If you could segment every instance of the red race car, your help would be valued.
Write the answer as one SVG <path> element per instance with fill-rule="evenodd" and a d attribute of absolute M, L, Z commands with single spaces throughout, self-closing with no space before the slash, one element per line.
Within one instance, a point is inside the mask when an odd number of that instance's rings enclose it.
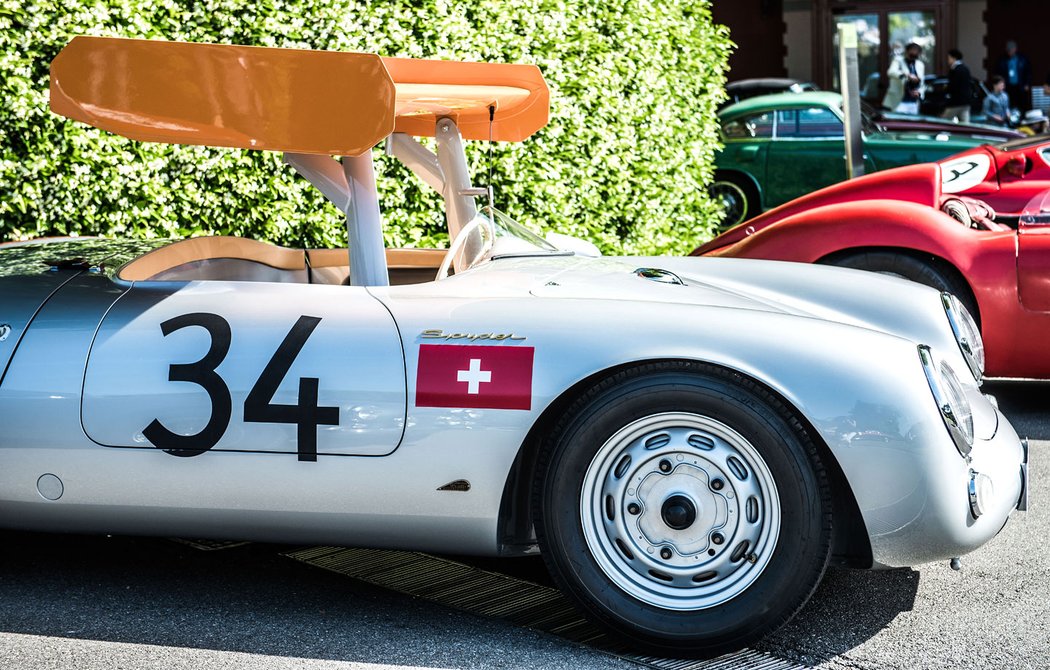
<path fill-rule="evenodd" d="M 1000 217 L 1018 217 L 1034 198 L 1050 188 L 1050 136 L 1043 135 L 1015 140 L 998 145 L 987 145 L 967 150 L 940 161 L 942 172 L 942 192 L 978 198 L 992 207 Z"/>
<path fill-rule="evenodd" d="M 828 264 L 891 274 L 923 283 L 955 295 L 981 325 L 986 351 L 986 375 L 1050 379 L 1050 348 L 1045 345 L 1050 332 L 1050 198 L 1045 191 L 1030 197 L 1014 216 L 1001 220 L 985 202 L 952 191 L 951 185 L 973 179 L 965 174 L 954 176 L 936 162 L 883 171 L 831 186 L 787 203 L 731 229 L 693 251 L 692 255 L 753 258 Z M 1000 147 L 966 152 L 978 173 L 983 162 L 990 171 L 999 152 L 1017 151 Z M 1029 169 L 1023 178 L 1049 167 L 1039 150 L 1028 159 L 1040 164 Z M 942 177 L 950 186 L 942 188 Z"/>

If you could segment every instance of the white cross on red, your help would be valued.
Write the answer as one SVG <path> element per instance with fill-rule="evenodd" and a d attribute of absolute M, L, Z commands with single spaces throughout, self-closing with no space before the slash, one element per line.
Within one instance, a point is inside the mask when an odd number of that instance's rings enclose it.
<path fill-rule="evenodd" d="M 485 382 L 491 382 L 491 371 L 481 370 L 481 360 L 476 358 L 471 358 L 468 370 L 461 370 L 457 371 L 457 381 L 468 383 L 468 394 L 475 395 L 480 394 L 480 383 Z"/>

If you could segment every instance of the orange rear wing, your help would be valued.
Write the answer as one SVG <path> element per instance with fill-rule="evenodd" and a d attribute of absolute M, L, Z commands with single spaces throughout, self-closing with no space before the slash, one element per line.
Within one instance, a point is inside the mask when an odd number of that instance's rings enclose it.
<path fill-rule="evenodd" d="M 135 140 L 269 150 L 293 153 L 358 156 L 394 132 L 433 137 L 438 118 L 454 118 L 464 139 L 491 139 L 520 142 L 543 127 L 548 121 L 549 92 L 540 71 L 533 65 L 476 63 L 379 57 L 372 54 L 92 37 L 76 37 L 58 55 L 51 64 L 51 109 L 56 113 Z"/>

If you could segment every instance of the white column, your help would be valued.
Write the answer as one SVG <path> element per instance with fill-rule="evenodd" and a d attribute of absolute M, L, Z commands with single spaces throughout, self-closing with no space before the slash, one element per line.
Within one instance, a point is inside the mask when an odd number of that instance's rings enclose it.
<path fill-rule="evenodd" d="M 358 157 L 342 157 L 343 169 L 350 192 L 350 201 L 347 216 L 351 286 L 388 286 L 389 282 L 381 220 L 372 154 L 369 150 Z"/>
<path fill-rule="evenodd" d="M 445 178 L 442 193 L 445 203 L 446 215 L 451 243 L 466 224 L 476 216 L 474 197 L 466 194 L 472 188 L 462 138 L 454 121 L 448 118 L 438 119 L 436 126 L 437 156 L 439 165 Z M 459 267 L 459 259 L 473 259 L 480 252 L 481 237 L 476 237 L 464 246 L 457 259 L 456 270 L 461 271 L 465 268 Z"/>

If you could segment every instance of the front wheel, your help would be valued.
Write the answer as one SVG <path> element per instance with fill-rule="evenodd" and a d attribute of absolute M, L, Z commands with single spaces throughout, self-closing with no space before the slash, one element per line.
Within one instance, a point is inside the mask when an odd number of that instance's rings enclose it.
<path fill-rule="evenodd" d="M 711 656 L 748 645 L 783 624 L 806 602 L 822 576 L 830 552 L 831 519 L 829 486 L 816 449 L 788 408 L 768 391 L 736 373 L 698 364 L 662 362 L 614 375 L 588 392 L 568 412 L 541 456 L 537 489 L 537 533 L 550 570 L 562 589 L 600 624 L 645 649 L 664 655 Z"/>

